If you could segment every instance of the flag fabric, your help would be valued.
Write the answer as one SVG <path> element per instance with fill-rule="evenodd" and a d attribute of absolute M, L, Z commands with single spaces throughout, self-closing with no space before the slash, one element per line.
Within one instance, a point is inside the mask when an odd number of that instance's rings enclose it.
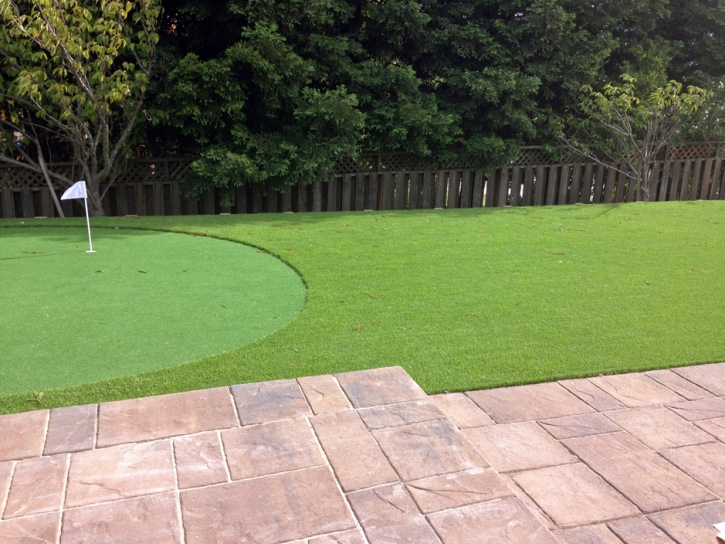
<path fill-rule="evenodd" d="M 87 197 L 85 181 L 78 181 L 63 193 L 61 200 L 88 198 Z"/>

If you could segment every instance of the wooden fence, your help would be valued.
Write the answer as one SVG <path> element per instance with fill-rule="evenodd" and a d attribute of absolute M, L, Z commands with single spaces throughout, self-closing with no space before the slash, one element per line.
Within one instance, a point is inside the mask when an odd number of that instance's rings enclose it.
<path fill-rule="evenodd" d="M 522 148 L 517 163 L 489 170 L 453 166 L 445 167 L 405 163 L 404 156 L 365 156 L 356 163 L 346 164 L 326 182 L 294 185 L 281 194 L 272 190 L 271 186 L 257 185 L 236 188 L 233 206 L 222 206 L 219 190 L 209 190 L 194 198 L 187 197 L 184 191 L 184 182 L 191 163 L 190 159 L 149 159 L 129 161 L 127 167 L 109 190 L 103 204 L 106 215 L 186 215 L 232 213 L 388 210 L 488 207 L 632 202 L 644 198 L 643 192 L 615 167 L 576 161 L 576 156 L 566 156 L 558 164 L 544 164 L 542 148 Z M 720 146 L 698 145 L 670 150 L 665 160 L 654 162 L 655 180 L 650 191 L 650 201 L 725 199 L 725 170 Z M 49 190 L 42 177 L 21 169 L 0 167 L 0 218 L 52 217 L 56 216 Z M 84 212 L 77 201 L 62 201 L 65 216 L 81 216 Z M 72 175 L 72 165 L 58 165 Z"/>

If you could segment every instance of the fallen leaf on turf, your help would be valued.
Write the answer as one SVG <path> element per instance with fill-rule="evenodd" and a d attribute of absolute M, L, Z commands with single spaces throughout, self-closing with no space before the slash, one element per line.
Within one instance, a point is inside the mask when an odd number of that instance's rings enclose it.
<path fill-rule="evenodd" d="M 286 248 L 287 251 L 294 251 L 294 248 L 290 247 L 291 248 Z"/>
<path fill-rule="evenodd" d="M 352 330 L 355 331 L 362 331 L 365 329 L 361 327 L 353 327 Z"/>
<path fill-rule="evenodd" d="M 479 314 L 473 313 L 471 313 L 471 316 L 474 317 L 479 317 Z"/>
<path fill-rule="evenodd" d="M 148 273 L 143 269 L 139 269 L 138 272 L 141 273 Z"/>
<path fill-rule="evenodd" d="M 364 294 L 370 297 L 371 298 L 375 299 L 379 299 L 380 298 L 376 296 L 366 292 L 361 292 Z"/>
<path fill-rule="evenodd" d="M 104 270 L 100 270 L 100 269 L 95 272 L 97 273 L 102 273 L 103 271 Z"/>
<path fill-rule="evenodd" d="M 644 282 L 647 284 L 645 285 L 650 285 L 650 282 L 648 281 Z"/>
<path fill-rule="evenodd" d="M 345 300 L 340 300 L 341 303 L 345 303 Z"/>
<path fill-rule="evenodd" d="M 588 278 L 589 277 L 583 276 L 583 279 L 587 280 Z"/>
<path fill-rule="evenodd" d="M 228 308 L 226 306 L 222 304 L 221 307 L 225 308 L 226 309 Z"/>

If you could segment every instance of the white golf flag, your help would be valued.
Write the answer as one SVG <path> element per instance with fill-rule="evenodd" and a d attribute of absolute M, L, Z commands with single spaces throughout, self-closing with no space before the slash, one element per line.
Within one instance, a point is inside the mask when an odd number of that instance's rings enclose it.
<path fill-rule="evenodd" d="M 61 200 L 88 198 L 87 197 L 85 181 L 78 181 L 63 193 Z"/>

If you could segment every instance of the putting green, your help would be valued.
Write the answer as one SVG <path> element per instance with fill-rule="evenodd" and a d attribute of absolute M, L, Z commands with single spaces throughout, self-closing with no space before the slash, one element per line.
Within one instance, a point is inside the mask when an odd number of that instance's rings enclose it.
<path fill-rule="evenodd" d="M 206 237 L 136 230 L 94 229 L 94 253 L 88 253 L 85 228 L 1 228 L 0 239 L 0 395 L 42 391 L 157 370 L 237 348 L 254 341 L 291 322 L 301 311 L 306 301 L 306 289 L 299 275 L 277 258 L 248 246 Z"/>

